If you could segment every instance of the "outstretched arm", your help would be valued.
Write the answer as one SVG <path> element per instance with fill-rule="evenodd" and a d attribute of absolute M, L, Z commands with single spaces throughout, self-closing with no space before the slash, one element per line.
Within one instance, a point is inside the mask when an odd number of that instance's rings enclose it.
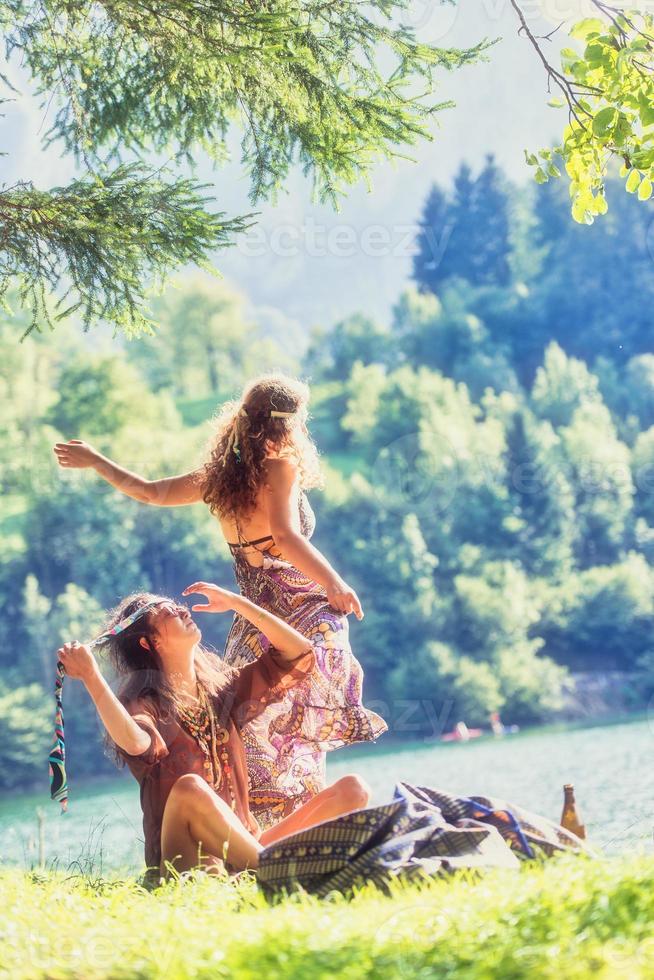
<path fill-rule="evenodd" d="M 76 642 L 66 644 L 57 651 L 57 657 L 63 663 L 66 675 L 82 681 L 93 701 L 100 717 L 109 735 L 116 745 L 130 755 L 140 755 L 150 747 L 151 736 L 138 725 L 116 696 L 101 673 L 97 663 L 89 647 Z"/>
<path fill-rule="evenodd" d="M 333 568 L 323 554 L 303 535 L 297 530 L 294 518 L 296 508 L 294 487 L 297 479 L 297 468 L 287 459 L 267 460 L 268 467 L 267 494 L 268 515 L 272 536 L 285 557 L 303 573 L 325 587 L 330 604 L 341 612 L 347 614 L 354 612 L 359 620 L 363 618 L 361 604 L 356 593 Z"/>
<path fill-rule="evenodd" d="M 121 492 L 143 503 L 161 506 L 175 506 L 196 503 L 202 500 L 202 484 L 199 471 L 193 471 L 177 476 L 155 480 L 148 480 L 124 468 L 98 452 L 91 445 L 79 440 L 71 440 L 66 443 L 56 443 L 54 451 L 60 466 L 64 468 L 92 468 L 107 482 Z"/>
<path fill-rule="evenodd" d="M 196 604 L 192 606 L 192 611 L 209 612 L 222 612 L 233 611 L 239 613 L 243 616 L 265 635 L 284 660 L 292 661 L 313 648 L 310 641 L 300 633 L 281 619 L 247 599 L 211 583 L 197 582 L 186 588 L 182 594 L 187 595 L 195 594 L 204 595 L 209 601 L 205 604 Z"/>

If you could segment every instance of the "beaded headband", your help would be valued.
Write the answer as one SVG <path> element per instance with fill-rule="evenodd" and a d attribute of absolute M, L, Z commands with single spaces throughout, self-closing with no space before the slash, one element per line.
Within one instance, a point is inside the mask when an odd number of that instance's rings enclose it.
<path fill-rule="evenodd" d="M 152 600 L 147 602 L 133 613 L 121 620 L 108 630 L 101 634 L 90 642 L 89 646 L 96 645 L 109 638 L 119 634 L 125 630 L 153 607 L 167 601 L 163 598 Z"/>

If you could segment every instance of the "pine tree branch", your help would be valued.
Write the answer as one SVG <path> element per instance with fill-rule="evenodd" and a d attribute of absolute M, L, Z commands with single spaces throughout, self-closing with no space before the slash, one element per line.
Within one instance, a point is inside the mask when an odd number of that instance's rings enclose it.
<path fill-rule="evenodd" d="M 13 189 L 0 189 L 0 288 L 16 275 L 21 282 L 21 298 L 32 306 L 32 330 L 41 316 L 48 321 L 45 288 L 58 293 L 57 317 L 82 308 L 85 328 L 99 317 L 131 332 L 148 328 L 143 284 L 186 262 L 206 263 L 210 250 L 226 245 L 231 234 L 245 229 L 248 215 L 230 220 L 207 213 L 198 193 L 202 186 L 179 180 L 169 183 L 145 170 L 147 155 L 153 151 L 189 161 L 202 149 L 216 162 L 228 159 L 227 133 L 235 121 L 243 125 L 242 160 L 251 177 L 250 201 L 273 196 L 296 162 L 313 181 L 314 196 L 335 206 L 346 186 L 365 176 L 379 157 L 405 157 L 404 149 L 421 138 L 432 139 L 429 126 L 433 115 L 452 103 L 434 103 L 435 74 L 483 59 L 490 42 L 484 40 L 468 49 L 440 48 L 417 42 L 410 27 L 393 25 L 407 0 L 248 0 L 0 0 L 0 15 L 8 57 L 16 54 L 35 80 L 43 108 L 54 105 L 54 116 L 43 143 L 58 141 L 86 166 L 87 176 L 66 187 L 41 192 L 25 181 Z M 379 69 L 381 56 L 390 53 L 394 63 L 389 75 Z M 62 313 L 64 299 L 72 294 L 72 305 Z M 139 163 L 123 163 L 126 154 Z"/>
<path fill-rule="evenodd" d="M 484 58 L 489 41 L 461 50 L 418 44 L 409 28 L 390 24 L 406 8 L 406 0 L 373 0 L 365 4 L 352 0 L 276 0 L 248 5 L 231 0 L 43 0 L 36 6 L 24 0 L 4 0 L 4 6 L 23 13 L 8 34 L 9 49 L 19 51 L 47 95 L 65 70 L 64 93 L 47 140 L 61 140 L 73 154 L 105 152 L 119 160 L 121 152 L 168 151 L 173 141 L 178 159 L 190 159 L 201 148 L 219 162 L 227 158 L 226 133 L 236 120 L 244 126 L 243 161 L 252 174 L 251 201 L 273 195 L 296 161 L 314 178 L 314 193 L 336 206 L 337 195 L 369 170 L 376 158 L 402 156 L 401 148 L 430 137 L 430 117 L 449 103 L 428 104 L 436 83 L 435 71 L 454 69 Z M 377 67 L 384 49 L 395 58 L 391 85 Z M 423 79 L 425 91 L 414 92 L 417 79 Z"/>
<path fill-rule="evenodd" d="M 145 283 L 161 281 L 172 269 L 191 262 L 207 268 L 210 251 L 229 245 L 233 235 L 248 228 L 253 214 L 226 219 L 223 213 L 210 214 L 205 207 L 209 199 L 200 195 L 205 185 L 179 179 L 168 183 L 147 171 L 141 164 L 123 165 L 102 179 L 96 174 L 75 180 L 69 185 L 44 193 L 25 181 L 0 191 L 0 282 L 5 286 L 11 278 L 18 278 L 21 300 L 32 308 L 32 321 L 27 332 L 37 328 L 42 316 L 52 328 L 53 322 L 46 309 L 44 287 L 59 295 L 54 321 L 81 309 L 86 329 L 93 319 L 107 320 L 131 334 L 152 328 L 145 314 Z M 64 310 L 64 301 L 72 298 Z"/>

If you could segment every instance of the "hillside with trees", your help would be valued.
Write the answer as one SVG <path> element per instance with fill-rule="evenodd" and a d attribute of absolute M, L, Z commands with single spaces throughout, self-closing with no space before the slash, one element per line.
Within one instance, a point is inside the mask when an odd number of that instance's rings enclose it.
<path fill-rule="evenodd" d="M 654 691 L 654 365 L 651 315 L 654 274 L 648 223 L 652 208 L 614 188 L 609 213 L 590 228 L 570 223 L 566 190 L 555 182 L 533 190 L 510 187 L 492 158 L 476 174 L 463 165 L 452 190 L 434 185 L 425 202 L 412 277 L 386 323 L 373 322 L 363 309 L 326 330 L 312 329 L 295 357 L 283 339 L 249 318 L 245 298 L 211 279 L 189 278 L 165 293 L 156 312 L 166 336 L 104 343 L 97 337 L 83 342 L 74 323 L 16 341 L 15 318 L 0 325 L 2 402 L 7 406 L 0 448 L 0 594 L 0 784 L 5 788 L 41 780 L 51 729 L 54 652 L 63 639 L 91 637 L 106 608 L 137 587 L 178 593 L 197 577 L 232 583 L 230 560 L 206 507 L 148 508 L 116 495 L 87 472 L 59 472 L 50 449 L 56 440 L 83 437 L 124 464 L 154 477 L 192 467 L 201 459 L 211 435 L 211 413 L 249 377 L 274 366 L 303 375 L 313 383 L 312 429 L 326 464 L 326 488 L 311 495 L 318 517 L 317 542 L 362 597 L 366 618 L 351 625 L 353 645 L 365 669 L 367 700 L 387 717 L 394 737 L 411 737 L 451 726 L 460 718 L 476 725 L 498 709 L 506 723 L 533 724 L 558 717 L 571 672 L 623 671 L 626 703 L 643 708 Z M 73 748 L 76 773 L 112 771 L 102 756 L 93 713 L 75 684 L 67 692 L 67 723 Z M 205 621 L 205 638 L 220 650 L 223 624 Z"/>

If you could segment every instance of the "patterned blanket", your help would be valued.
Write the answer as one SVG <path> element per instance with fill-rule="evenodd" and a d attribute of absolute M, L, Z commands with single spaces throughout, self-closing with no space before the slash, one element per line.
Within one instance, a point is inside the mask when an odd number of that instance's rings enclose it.
<path fill-rule="evenodd" d="M 585 843 L 555 823 L 512 804 L 483 797 L 461 798 L 433 788 L 398 783 L 391 803 L 354 812 L 285 838 L 261 851 L 257 878 L 267 896 L 300 888 L 322 897 L 333 891 L 346 892 L 356 885 L 371 881 L 383 887 L 391 878 L 409 878 L 444 873 L 463 868 L 490 867 L 517 868 L 520 860 L 567 851 L 590 853 Z"/>

